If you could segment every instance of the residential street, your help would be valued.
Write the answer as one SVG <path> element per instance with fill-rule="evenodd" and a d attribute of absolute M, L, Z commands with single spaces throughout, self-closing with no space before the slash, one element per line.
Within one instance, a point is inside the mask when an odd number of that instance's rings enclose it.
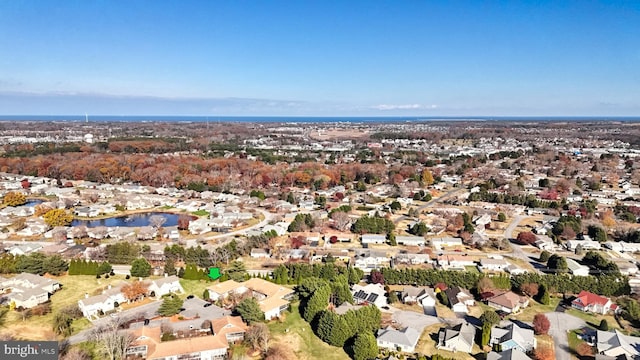
<path fill-rule="evenodd" d="M 568 331 L 585 327 L 586 323 L 581 319 L 569 314 L 556 312 L 550 312 L 545 314 L 549 320 L 551 325 L 549 332 L 549 335 L 553 338 L 555 345 L 556 360 L 571 360 L 571 356 L 568 344 Z"/>

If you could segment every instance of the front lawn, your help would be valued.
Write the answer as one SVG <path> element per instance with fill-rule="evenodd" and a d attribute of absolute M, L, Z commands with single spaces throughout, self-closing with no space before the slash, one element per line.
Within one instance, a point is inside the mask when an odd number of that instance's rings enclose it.
<path fill-rule="evenodd" d="M 561 300 L 561 298 L 551 297 L 549 305 L 544 305 L 539 303 L 534 300 L 530 299 L 529 306 L 517 314 L 509 316 L 510 318 L 515 319 L 526 322 L 532 322 L 534 317 L 537 313 L 541 313 L 554 312 Z"/>
<path fill-rule="evenodd" d="M 200 280 L 192 280 L 180 279 L 179 281 L 184 290 L 186 295 L 190 295 L 192 294 L 199 298 L 203 298 L 204 290 L 218 283 L 218 281 Z"/>
<path fill-rule="evenodd" d="M 348 360 L 349 357 L 342 348 L 338 348 L 325 343 L 314 334 L 309 324 L 301 318 L 297 304 L 291 306 L 291 312 L 287 312 L 281 320 L 277 321 L 271 321 L 268 325 L 274 342 L 287 348 L 295 354 L 297 359 L 306 359 L 311 360 L 315 359 L 332 360 Z"/>
<path fill-rule="evenodd" d="M 607 321 L 610 330 L 617 329 L 622 330 L 619 325 L 615 318 L 611 315 L 604 315 L 584 312 L 576 309 L 567 309 L 566 313 L 575 316 L 585 321 L 589 325 L 596 328 L 599 327 L 601 320 L 604 319 Z"/>

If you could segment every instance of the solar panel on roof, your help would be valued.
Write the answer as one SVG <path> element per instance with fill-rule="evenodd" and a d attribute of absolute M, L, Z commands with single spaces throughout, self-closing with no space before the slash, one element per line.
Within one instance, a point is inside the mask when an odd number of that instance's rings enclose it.
<path fill-rule="evenodd" d="M 373 294 L 370 294 L 366 301 L 370 303 L 371 303 L 375 302 L 378 296 L 378 294 L 371 293 Z"/>
<path fill-rule="evenodd" d="M 362 290 L 359 291 L 354 295 L 356 298 L 363 299 L 363 300 L 367 298 L 367 293 Z"/>

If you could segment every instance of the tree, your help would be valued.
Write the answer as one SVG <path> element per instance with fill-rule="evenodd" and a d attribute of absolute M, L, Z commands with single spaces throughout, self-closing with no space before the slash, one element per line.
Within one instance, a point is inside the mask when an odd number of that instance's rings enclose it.
<path fill-rule="evenodd" d="M 333 221 L 333 227 L 340 231 L 347 231 L 349 228 L 351 224 L 351 219 L 347 212 L 339 211 L 335 211 L 330 216 Z"/>
<path fill-rule="evenodd" d="M 583 246 L 580 244 L 576 246 L 575 250 L 575 254 L 578 255 L 582 255 L 584 252 Z"/>
<path fill-rule="evenodd" d="M 235 261 L 230 264 L 229 268 L 226 269 L 226 272 L 230 278 L 231 279 L 235 281 L 239 282 L 243 281 L 246 274 L 247 274 L 246 269 L 246 268 L 243 262 L 239 261 Z"/>
<path fill-rule="evenodd" d="M 497 217 L 499 222 L 505 222 L 506 220 L 506 215 L 502 212 L 500 212 Z"/>
<path fill-rule="evenodd" d="M 594 353 L 594 348 L 585 342 L 580 342 L 576 348 L 576 353 L 582 358 L 586 357 L 589 358 L 593 357 Z"/>
<path fill-rule="evenodd" d="M 134 281 L 123 286 L 121 290 L 123 294 L 128 301 L 133 302 L 141 299 L 148 294 L 148 284 L 144 282 L 140 281 Z"/>
<path fill-rule="evenodd" d="M 53 209 L 45 213 L 43 217 L 46 224 L 51 227 L 62 226 L 66 226 L 70 225 L 73 220 L 73 215 L 65 210 L 63 209 Z"/>
<path fill-rule="evenodd" d="M 393 232 L 387 234 L 387 238 L 390 246 L 397 246 L 396 236 L 397 235 Z"/>
<path fill-rule="evenodd" d="M 164 216 L 160 215 L 153 215 L 149 217 L 149 221 L 150 225 L 157 229 L 158 229 L 166 222 L 166 218 Z"/>
<path fill-rule="evenodd" d="M 543 250 L 540 255 L 539 257 L 539 261 L 545 263 L 546 263 L 551 255 L 547 250 Z"/>
<path fill-rule="evenodd" d="M 124 360 L 126 357 L 126 350 L 130 347 L 134 340 L 130 332 L 126 331 L 119 331 L 121 324 L 118 318 L 111 320 L 102 326 L 94 327 L 89 338 L 97 344 L 95 350 L 99 358 L 113 360 Z"/>
<path fill-rule="evenodd" d="M 538 294 L 539 290 L 539 285 L 536 283 L 523 283 L 520 287 L 520 291 L 525 295 L 530 297 L 534 297 Z"/>
<path fill-rule="evenodd" d="M 493 282 L 490 277 L 484 276 L 479 279 L 477 284 L 476 287 L 478 291 L 478 293 L 482 293 L 495 289 L 495 286 Z"/>
<path fill-rule="evenodd" d="M 26 197 L 25 195 L 19 192 L 9 192 L 4 196 L 3 200 L 3 204 L 7 206 L 18 206 L 23 205 L 27 202 Z"/>
<path fill-rule="evenodd" d="M 543 284 L 539 284 L 538 300 L 541 304 L 545 305 L 549 305 L 550 301 L 550 296 L 546 286 Z"/>
<path fill-rule="evenodd" d="M 536 335 L 547 334 L 549 330 L 550 326 L 550 322 L 547 317 L 543 314 L 542 313 L 538 313 L 534 316 L 533 323 L 534 331 Z"/>
<path fill-rule="evenodd" d="M 552 347 L 548 345 L 538 345 L 535 350 L 534 348 L 533 355 L 535 360 L 555 360 L 555 353 L 553 347 Z"/>
<path fill-rule="evenodd" d="M 407 231 L 411 234 L 418 236 L 423 236 L 427 234 L 430 230 L 426 225 L 424 222 L 421 221 L 416 223 Z"/>
<path fill-rule="evenodd" d="M 429 186 L 433 184 L 434 180 L 433 176 L 430 170 L 426 169 L 424 169 L 421 174 L 421 180 L 424 186 Z"/>
<path fill-rule="evenodd" d="M 62 312 L 54 314 L 53 325 L 53 329 L 56 334 L 61 335 L 65 337 L 71 335 L 72 330 L 71 325 L 73 321 L 73 318 L 67 314 Z"/>
<path fill-rule="evenodd" d="M 488 324 L 491 327 L 499 323 L 500 321 L 500 316 L 493 310 L 485 310 L 481 316 L 479 320 L 484 324 Z"/>
<path fill-rule="evenodd" d="M 173 293 L 169 295 L 164 297 L 164 299 L 162 303 L 158 309 L 158 314 L 168 317 L 179 313 L 181 308 L 183 304 L 183 300 Z"/>
<path fill-rule="evenodd" d="M 142 258 L 136 258 L 131 264 L 131 268 L 130 270 L 131 276 L 138 277 L 146 277 L 150 276 L 152 268 L 150 264 L 148 263 L 146 259 Z"/>
<path fill-rule="evenodd" d="M 599 325 L 599 329 L 602 331 L 609 331 L 609 327 L 608 323 L 606 319 L 602 319 Z"/>
<path fill-rule="evenodd" d="M 399 301 L 398 296 L 396 291 L 390 291 L 388 297 L 388 302 L 389 304 L 393 304 Z"/>
<path fill-rule="evenodd" d="M 265 317 L 264 312 L 260 308 L 258 303 L 255 298 L 252 297 L 243 299 L 236 307 L 235 310 L 247 324 L 251 325 L 251 324 L 264 321 Z"/>
<path fill-rule="evenodd" d="M 537 239 L 535 234 L 529 231 L 525 232 L 520 232 L 517 236 L 516 241 L 521 244 L 524 245 L 530 245 L 535 243 Z"/>
<path fill-rule="evenodd" d="M 488 323 L 483 323 L 482 328 L 482 330 L 480 342 L 480 346 L 484 347 L 488 345 L 490 340 L 491 334 L 492 325 Z"/>
<path fill-rule="evenodd" d="M 262 323 L 254 323 L 245 333 L 244 341 L 253 349 L 261 351 L 265 355 L 269 348 L 270 333 L 268 328 L 266 324 Z"/>
<path fill-rule="evenodd" d="M 180 214 L 178 218 L 178 222 L 177 226 L 179 230 L 188 230 L 189 226 L 189 224 L 192 219 L 190 216 L 184 214 Z"/>
<path fill-rule="evenodd" d="M 0 328 L 3 327 L 6 321 L 7 315 L 10 309 L 2 307 L 4 308 L 0 308 Z"/>
<path fill-rule="evenodd" d="M 553 255 L 552 254 L 547 262 L 547 268 L 557 273 L 563 273 L 567 272 L 568 268 L 568 266 L 565 258 L 561 256 L 554 254 Z"/>
<path fill-rule="evenodd" d="M 175 261 L 171 258 L 166 258 L 164 268 L 164 273 L 168 275 L 176 275 L 177 273 L 177 271 L 175 267 Z"/>
<path fill-rule="evenodd" d="M 376 270 L 372 270 L 370 274 L 370 282 L 374 284 L 383 284 L 385 283 L 384 278 L 384 276 L 380 271 Z"/>
<path fill-rule="evenodd" d="M 353 360 L 368 360 L 376 358 L 379 352 L 378 346 L 375 338 L 372 333 L 364 332 L 356 335 L 352 348 Z"/>

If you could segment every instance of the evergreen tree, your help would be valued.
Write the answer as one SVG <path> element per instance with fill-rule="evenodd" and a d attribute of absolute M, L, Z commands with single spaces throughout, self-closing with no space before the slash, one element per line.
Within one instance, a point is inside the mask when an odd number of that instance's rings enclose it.
<path fill-rule="evenodd" d="M 235 310 L 247 324 L 264 321 L 265 317 L 264 313 L 260 308 L 258 303 L 255 298 L 252 297 L 243 299 L 236 307 Z"/>
<path fill-rule="evenodd" d="M 167 258 L 165 261 L 164 269 L 164 273 L 171 276 L 172 275 L 176 275 L 177 272 L 175 266 L 175 261 L 171 258 Z"/>
<path fill-rule="evenodd" d="M 177 296 L 172 294 L 163 298 L 163 302 L 158 309 L 158 314 L 165 316 L 171 316 L 179 313 L 184 301 Z"/>
<path fill-rule="evenodd" d="M 131 265 L 131 269 L 130 272 L 132 276 L 137 277 L 146 277 L 150 276 L 152 268 L 150 264 L 143 258 L 138 258 L 133 261 Z"/>
<path fill-rule="evenodd" d="M 372 333 L 360 333 L 355 337 L 352 349 L 353 360 L 366 360 L 375 359 L 377 356 L 379 351 L 377 343 L 375 338 Z"/>

